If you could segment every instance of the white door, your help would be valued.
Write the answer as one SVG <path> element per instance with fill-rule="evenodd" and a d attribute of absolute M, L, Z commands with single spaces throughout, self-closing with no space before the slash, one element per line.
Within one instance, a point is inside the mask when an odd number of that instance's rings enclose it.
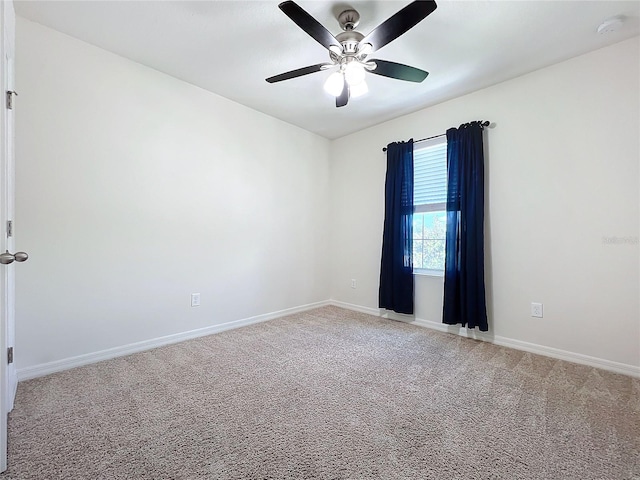
<path fill-rule="evenodd" d="M 13 407 L 17 384 L 15 365 L 9 361 L 8 349 L 14 346 L 14 315 L 15 309 L 14 300 L 15 296 L 14 273 L 16 256 L 8 252 L 14 252 L 13 237 L 8 221 L 13 225 L 14 201 L 14 116 L 15 100 L 14 89 L 14 76 L 13 65 L 15 38 L 15 15 L 12 0 L 3 0 L 0 12 L 3 35 L 1 41 L 0 51 L 2 60 L 1 65 L 2 70 L 1 74 L 2 88 L 0 99 L 2 111 L 0 133 L 0 472 L 7 469 L 7 416 Z M 21 261 L 27 256 L 18 255 L 17 259 Z M 7 98 L 9 94 L 13 105 L 9 105 Z"/>

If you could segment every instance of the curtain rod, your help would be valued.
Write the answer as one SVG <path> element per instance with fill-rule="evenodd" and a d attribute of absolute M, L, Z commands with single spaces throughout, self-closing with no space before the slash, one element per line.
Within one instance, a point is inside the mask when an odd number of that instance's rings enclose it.
<path fill-rule="evenodd" d="M 425 138 L 414 141 L 414 143 L 417 143 L 428 140 L 441 137 L 446 135 L 446 133 L 442 133 L 444 134 L 441 134 Z M 480 125 L 483 127 L 487 127 L 491 124 L 490 123 L 489 121 L 480 121 Z M 381 151 L 386 152 L 387 151 L 387 147 L 383 147 Z M 465 124 L 462 124 L 461 127 L 465 125 L 469 125 L 469 123 Z"/>

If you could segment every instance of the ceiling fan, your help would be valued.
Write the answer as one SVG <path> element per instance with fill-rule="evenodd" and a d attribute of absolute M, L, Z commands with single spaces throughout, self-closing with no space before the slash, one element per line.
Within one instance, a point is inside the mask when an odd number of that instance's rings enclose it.
<path fill-rule="evenodd" d="M 360 16 L 357 11 L 350 9 L 344 11 L 337 17 L 343 32 L 334 37 L 331 33 L 307 12 L 291 0 L 287 0 L 279 4 L 279 8 L 302 29 L 328 50 L 331 62 L 312 65 L 287 72 L 266 79 L 270 84 L 325 70 L 335 70 L 327 79 L 324 86 L 325 90 L 336 97 L 336 107 L 346 106 L 350 97 L 358 96 L 367 92 L 365 77 L 367 71 L 371 73 L 391 78 L 414 82 L 421 82 L 427 77 L 428 72 L 403 64 L 377 59 L 369 59 L 368 56 L 402 35 L 433 12 L 437 7 L 435 1 L 414 1 L 390 17 L 366 36 L 355 30 L 359 22 Z"/>

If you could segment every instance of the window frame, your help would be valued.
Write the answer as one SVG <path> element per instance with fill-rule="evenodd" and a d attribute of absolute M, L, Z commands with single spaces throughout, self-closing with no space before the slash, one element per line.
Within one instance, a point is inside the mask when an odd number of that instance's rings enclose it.
<path fill-rule="evenodd" d="M 419 213 L 442 212 L 446 213 L 446 200 L 445 202 L 414 205 L 414 214 Z M 447 144 L 446 136 L 443 135 L 438 137 L 424 141 L 417 148 L 414 143 L 414 156 L 416 151 L 425 149 L 439 145 Z M 412 268 L 414 275 L 417 275 L 433 277 L 444 277 L 444 270 L 445 266 L 441 269 Z M 445 163 L 446 161 L 446 152 L 445 154 Z"/>

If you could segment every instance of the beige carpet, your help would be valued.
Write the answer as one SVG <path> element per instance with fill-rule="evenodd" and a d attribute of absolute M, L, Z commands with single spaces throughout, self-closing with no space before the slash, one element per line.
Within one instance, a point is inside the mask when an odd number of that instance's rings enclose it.
<path fill-rule="evenodd" d="M 640 380 L 332 307 L 328 307 L 20 383 L 16 406 L 9 419 L 9 469 L 0 479 L 479 479 L 605 479 L 640 479 Z"/>

